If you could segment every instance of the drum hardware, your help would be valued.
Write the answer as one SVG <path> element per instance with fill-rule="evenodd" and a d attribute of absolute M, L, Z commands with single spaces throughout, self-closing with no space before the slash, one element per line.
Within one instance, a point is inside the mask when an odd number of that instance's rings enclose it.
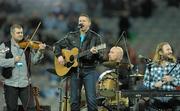
<path fill-rule="evenodd" d="M 139 73 L 135 73 L 129 76 L 132 77 L 143 77 L 145 76 Z"/>
<path fill-rule="evenodd" d="M 99 97 L 97 98 L 96 99 L 98 107 L 99 106 L 103 106 L 103 105 L 105 102 L 106 98 L 104 97 Z"/>
<path fill-rule="evenodd" d="M 108 70 L 104 72 L 99 76 L 98 83 L 98 91 L 101 96 L 107 97 L 111 97 L 115 96 L 115 95 L 118 85 L 117 74 L 113 71 L 115 70 Z M 118 83 L 121 84 L 123 83 Z"/>
<path fill-rule="evenodd" d="M 98 106 L 102 106 L 106 108 L 107 109 L 109 110 L 107 111 L 115 111 L 120 109 L 124 109 L 124 108 L 128 107 L 129 103 L 129 99 L 126 97 L 127 98 L 122 98 L 121 95 L 118 90 L 119 90 L 119 86 L 123 84 L 120 81 L 119 83 L 117 71 L 113 69 L 114 70 L 108 70 L 104 72 L 99 76 L 98 82 L 98 86 L 99 94 L 103 97 L 97 98 L 98 104 Z"/>
<path fill-rule="evenodd" d="M 139 72 L 139 67 L 138 66 L 134 67 L 136 68 L 134 74 L 128 76 L 133 77 L 144 77 L 144 75 L 140 73 Z"/>
<path fill-rule="evenodd" d="M 97 100 L 98 106 L 99 106 L 104 109 L 99 109 L 98 107 L 98 111 L 114 111 L 112 107 L 108 102 L 108 98 L 103 97 L 99 97 L 95 100 Z"/>
<path fill-rule="evenodd" d="M 114 110 L 110 110 L 103 106 L 98 106 L 98 111 L 112 111 Z M 81 108 L 80 111 L 88 111 L 87 106 L 85 106 Z"/>
<path fill-rule="evenodd" d="M 111 61 L 106 61 L 108 62 L 103 62 L 103 65 L 109 68 L 118 69 L 123 68 L 128 69 L 132 67 L 133 66 L 128 63 L 123 63 Z"/>

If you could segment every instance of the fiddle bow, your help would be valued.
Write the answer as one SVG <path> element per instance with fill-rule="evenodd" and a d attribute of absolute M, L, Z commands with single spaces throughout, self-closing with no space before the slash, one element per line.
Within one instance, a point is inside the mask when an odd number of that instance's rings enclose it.
<path fill-rule="evenodd" d="M 41 24 L 41 23 L 40 21 L 34 32 L 32 36 L 31 36 L 29 41 L 31 41 L 34 37 L 34 36 L 39 28 Z M 29 46 L 31 42 L 28 42 L 23 51 L 20 57 L 22 57 L 23 53 L 25 53 L 25 52 Z"/>

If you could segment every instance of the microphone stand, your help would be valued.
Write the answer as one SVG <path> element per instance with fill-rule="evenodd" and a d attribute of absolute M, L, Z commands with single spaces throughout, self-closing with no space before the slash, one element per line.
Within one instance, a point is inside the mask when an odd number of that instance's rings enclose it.
<path fill-rule="evenodd" d="M 152 100 L 153 98 L 151 94 L 151 90 L 152 92 L 150 84 L 151 78 L 151 66 L 153 63 L 151 60 L 150 62 L 147 58 L 146 63 L 147 61 L 147 66 L 149 73 L 149 84 L 148 88 L 149 100 Z M 152 107 L 150 108 L 155 108 L 157 111 L 158 109 L 150 104 L 149 103 L 149 107 Z M 149 111 L 151 111 L 151 109 L 149 108 Z M 147 102 L 147 101 L 146 100 L 146 102 Z"/>
<path fill-rule="evenodd" d="M 117 105 L 117 111 L 120 111 L 120 95 L 119 95 L 121 92 L 119 87 L 120 83 L 119 78 L 118 65 L 119 67 L 120 63 L 118 63 L 116 69 L 115 67 L 115 71 L 118 76 L 117 77 L 117 81 L 116 79 L 117 83 L 117 90 L 115 96 L 116 96 L 117 93 L 117 100 L 118 100 Z M 116 98 L 116 97 L 115 97 L 115 98 Z"/>
<path fill-rule="evenodd" d="M 59 89 L 59 111 L 61 111 L 62 107 L 62 88 L 61 87 L 57 88 Z"/>
<path fill-rule="evenodd" d="M 68 81 L 69 77 L 68 76 L 66 77 L 62 80 L 60 84 L 62 85 L 59 85 L 63 87 L 63 83 L 65 80 L 65 85 L 64 94 L 65 92 L 64 101 L 64 105 L 62 108 L 62 101 L 63 103 L 62 96 L 62 88 L 59 87 L 59 111 L 68 111 L 68 98 L 69 100 L 68 93 Z"/>
<path fill-rule="evenodd" d="M 120 36 L 119 38 L 115 44 L 115 46 L 117 46 L 119 42 L 120 42 L 124 35 L 125 31 L 123 31 Z"/>
<path fill-rule="evenodd" d="M 172 72 L 177 65 L 178 64 L 180 63 L 180 58 L 178 58 L 176 63 L 168 73 L 169 74 Z"/>
<path fill-rule="evenodd" d="M 81 100 L 81 94 L 80 96 L 81 92 L 80 91 L 82 90 L 79 90 L 83 87 L 80 86 L 80 78 L 79 78 L 81 70 L 80 69 L 81 64 L 80 61 L 79 54 L 77 56 L 78 67 L 77 65 L 77 79 L 79 79 L 77 84 L 78 86 L 78 94 L 77 92 L 78 96 L 78 98 L 81 102 L 80 98 Z M 79 52 L 82 50 L 83 40 L 82 42 L 80 37 L 81 33 L 79 29 L 79 31 L 80 35 L 79 36 Z M 85 39 L 85 38 L 84 37 L 84 39 Z"/>

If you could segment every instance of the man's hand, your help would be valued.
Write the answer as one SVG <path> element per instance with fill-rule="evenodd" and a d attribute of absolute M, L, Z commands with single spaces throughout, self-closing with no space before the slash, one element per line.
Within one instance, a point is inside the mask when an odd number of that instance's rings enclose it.
<path fill-rule="evenodd" d="M 98 53 L 98 50 L 94 47 L 93 47 L 89 50 L 94 54 Z"/>
<path fill-rule="evenodd" d="M 40 45 L 39 43 L 39 50 L 44 50 L 46 48 L 46 44 L 41 43 Z"/>
<path fill-rule="evenodd" d="M 59 64 L 60 64 L 64 65 L 65 63 L 63 56 L 59 56 L 58 59 Z"/>
<path fill-rule="evenodd" d="M 156 82 L 154 86 L 157 88 L 158 88 L 162 87 L 163 83 L 162 81 L 157 81 L 159 82 Z"/>
<path fill-rule="evenodd" d="M 165 75 L 163 78 L 163 82 L 166 82 L 164 83 L 169 82 L 173 81 L 173 77 L 169 76 L 170 75 Z"/>
<path fill-rule="evenodd" d="M 15 63 L 19 62 L 21 58 L 21 56 L 17 56 L 14 58 L 15 62 Z"/>

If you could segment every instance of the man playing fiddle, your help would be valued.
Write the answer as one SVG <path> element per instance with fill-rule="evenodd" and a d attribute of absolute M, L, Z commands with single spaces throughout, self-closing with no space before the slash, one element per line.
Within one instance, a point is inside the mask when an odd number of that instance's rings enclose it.
<path fill-rule="evenodd" d="M 19 97 L 22 103 L 23 107 L 25 111 L 35 111 L 34 99 L 33 98 L 31 83 L 30 70 L 30 62 L 35 63 L 39 62 L 39 60 L 43 58 L 42 50 L 44 50 L 46 46 L 45 44 L 39 44 L 39 48 L 37 51 L 33 50 L 29 47 L 26 49 L 25 47 L 25 50 L 20 47 L 18 43 L 23 40 L 23 29 L 21 25 L 15 24 L 11 26 L 10 30 L 11 36 L 11 40 L 3 43 L 0 45 L 0 49 L 7 47 L 10 49 L 9 52 L 4 53 L 0 53 L 0 65 L 3 69 L 2 70 L 2 74 L 4 77 L 4 89 L 5 99 L 7 107 L 7 111 L 17 111 L 18 100 L 18 96 Z"/>

